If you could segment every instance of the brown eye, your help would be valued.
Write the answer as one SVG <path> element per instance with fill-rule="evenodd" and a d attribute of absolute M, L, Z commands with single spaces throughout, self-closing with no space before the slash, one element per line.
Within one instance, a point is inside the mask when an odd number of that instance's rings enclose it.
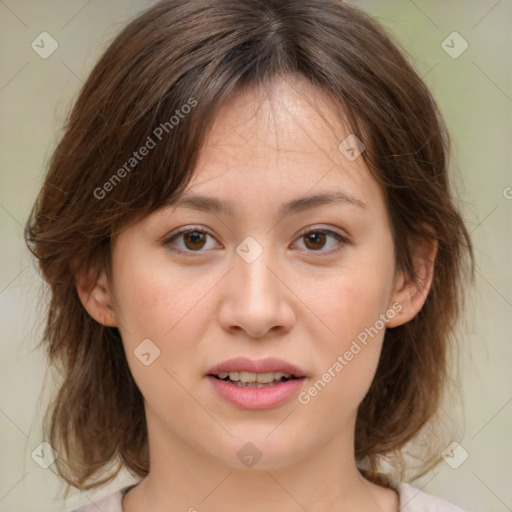
<path fill-rule="evenodd" d="M 326 236 L 324 232 L 314 231 L 316 232 L 311 232 L 303 236 L 305 241 L 305 245 L 310 249 L 315 250 L 321 249 L 325 245 L 326 241 Z"/>
<path fill-rule="evenodd" d="M 214 240 L 214 237 L 208 232 L 202 229 L 192 227 L 188 228 L 182 229 L 175 233 L 170 235 L 163 243 L 163 245 L 168 247 L 172 251 L 184 253 L 202 253 L 213 247 L 208 247 L 208 239 Z"/>
<path fill-rule="evenodd" d="M 342 250 L 345 246 L 349 244 L 349 240 L 345 237 L 338 233 L 330 230 L 315 228 L 317 229 L 311 229 L 301 235 L 300 239 L 298 240 L 303 241 L 306 252 L 317 252 L 321 255 L 329 255 Z M 334 243 L 329 241 L 334 240 Z M 325 246 L 328 248 L 324 250 Z"/>
<path fill-rule="evenodd" d="M 195 250 L 200 249 L 205 245 L 206 239 L 205 233 L 196 231 L 191 231 L 183 234 L 183 239 L 186 247 L 191 250 Z"/>

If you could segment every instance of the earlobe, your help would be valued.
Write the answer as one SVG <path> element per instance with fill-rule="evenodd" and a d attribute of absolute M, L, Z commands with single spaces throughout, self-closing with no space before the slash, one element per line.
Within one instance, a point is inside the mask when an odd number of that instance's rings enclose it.
<path fill-rule="evenodd" d="M 105 326 L 112 327 L 117 327 L 116 317 L 106 275 L 103 269 L 98 275 L 92 270 L 87 273 L 86 271 L 80 271 L 76 273 L 75 282 L 78 295 L 82 304 L 90 316 L 99 323 Z"/>
<path fill-rule="evenodd" d="M 397 303 L 401 306 L 399 315 L 394 316 L 386 325 L 390 328 L 405 324 L 416 316 L 423 306 L 426 300 L 432 284 L 433 276 L 434 264 L 437 251 L 437 241 L 433 240 L 421 239 L 421 241 L 417 241 L 414 248 L 413 262 L 414 268 L 415 278 L 411 278 L 404 271 L 399 271 L 396 277 L 392 297 L 391 304 Z"/>

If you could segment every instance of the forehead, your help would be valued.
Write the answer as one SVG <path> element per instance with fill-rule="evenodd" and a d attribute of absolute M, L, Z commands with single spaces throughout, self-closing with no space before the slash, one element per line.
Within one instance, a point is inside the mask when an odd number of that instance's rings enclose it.
<path fill-rule="evenodd" d="M 310 84 L 304 77 L 288 76 L 276 79 L 263 87 L 253 87 L 239 91 L 222 106 L 207 136 L 203 150 L 203 160 L 200 164 L 208 163 L 209 168 L 217 155 L 222 158 L 229 156 L 235 161 L 239 161 L 246 157 L 257 162 L 261 160 L 267 162 L 269 158 L 306 161 L 318 161 L 319 153 L 323 153 L 323 159 L 333 164 L 343 164 L 338 148 L 339 142 L 345 138 L 350 132 L 343 118 L 341 107 L 323 90 Z M 198 171 L 203 167 L 198 165 Z"/>
<path fill-rule="evenodd" d="M 351 133 L 340 106 L 329 94 L 299 77 L 287 77 L 275 81 L 264 88 L 245 89 L 232 96 L 220 109 L 201 149 L 197 165 L 184 197 L 191 195 L 212 196 L 224 203 L 220 209 L 210 201 L 210 209 L 232 215 L 246 208 L 279 208 L 282 214 L 285 203 L 291 204 L 299 198 L 315 194 L 336 195 L 338 202 L 361 206 L 382 204 L 381 190 L 367 168 L 362 157 L 350 160 L 338 147 Z M 190 206 L 191 202 L 181 200 L 181 205 Z"/>

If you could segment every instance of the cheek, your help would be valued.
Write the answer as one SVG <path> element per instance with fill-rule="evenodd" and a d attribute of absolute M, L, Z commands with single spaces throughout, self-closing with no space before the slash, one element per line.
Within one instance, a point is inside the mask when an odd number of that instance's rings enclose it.
<path fill-rule="evenodd" d="M 116 314 L 125 331 L 127 338 L 132 342 L 142 337 L 158 340 L 162 347 L 169 345 L 169 340 L 179 338 L 178 334 L 187 328 L 189 338 L 194 335 L 189 329 L 199 329 L 199 318 L 208 319 L 207 315 L 200 316 L 205 303 L 202 299 L 206 290 L 214 284 L 211 276 L 201 274 L 199 267 L 188 269 L 172 266 L 162 251 L 147 251 L 144 255 L 133 248 L 128 247 L 126 253 L 131 256 L 123 256 L 121 252 L 114 263 L 116 270 L 114 293 L 116 298 Z"/>
<path fill-rule="evenodd" d="M 312 338 L 317 340 L 318 373 L 313 380 L 310 390 L 312 394 L 311 401 L 315 400 L 320 414 L 322 405 L 331 404 L 342 417 L 356 410 L 366 393 L 372 381 L 379 361 L 386 324 L 381 315 L 386 316 L 391 291 L 394 268 L 391 245 L 387 247 L 380 245 L 384 248 L 378 256 L 374 246 L 366 251 L 359 250 L 354 261 L 346 260 L 347 264 L 338 274 L 337 279 L 325 279 L 323 293 L 316 293 L 313 304 L 316 311 L 322 312 L 319 316 L 329 328 L 328 335 Z"/>
<path fill-rule="evenodd" d="M 330 336 L 326 337 L 328 345 L 332 345 L 332 340 L 336 340 L 335 344 L 338 351 L 342 349 L 361 333 L 374 326 L 379 319 L 380 315 L 385 313 L 388 308 L 391 289 L 393 267 L 382 262 L 377 262 L 373 264 L 371 260 L 358 262 L 357 266 L 341 270 L 338 277 L 326 279 L 322 290 L 319 289 L 314 299 L 313 306 L 323 321 L 330 329 Z M 382 322 L 378 322 L 377 329 L 382 330 Z"/>
<path fill-rule="evenodd" d="M 157 410 L 167 406 L 172 410 L 188 411 L 183 417 L 190 413 L 190 398 L 183 390 L 179 383 L 184 382 L 186 373 L 183 369 L 192 368 L 197 354 L 196 346 L 211 316 L 205 311 L 206 301 L 200 301 L 209 287 L 205 287 L 204 279 L 211 281 L 211 277 L 196 278 L 175 267 L 170 271 L 171 267 L 165 258 L 142 258 L 133 250 L 128 257 L 117 257 L 114 293 L 116 297 L 116 313 L 118 317 L 124 348 L 131 373 L 147 404 Z M 168 417 L 170 423 L 176 420 Z"/>
<path fill-rule="evenodd" d="M 327 422 L 332 432 L 337 431 L 350 417 L 354 417 L 361 402 L 369 389 L 378 365 L 385 330 L 378 316 L 384 312 L 382 296 L 372 287 L 362 285 L 358 280 L 340 279 L 336 290 L 329 294 L 332 301 L 326 301 L 324 311 L 330 311 L 325 322 L 335 334 L 330 333 L 327 337 L 316 337 L 325 340 L 316 344 L 316 365 L 317 372 L 311 379 L 305 393 L 298 397 L 300 402 L 309 408 L 308 414 L 314 418 L 326 417 L 326 410 L 331 419 Z"/>
<path fill-rule="evenodd" d="M 329 325 L 335 333 L 325 340 L 332 340 L 323 347 L 324 353 L 322 359 L 323 366 L 326 370 L 335 366 L 332 370 L 350 381 L 350 386 L 357 387 L 357 383 L 368 384 L 377 366 L 385 330 L 385 325 L 380 319 L 380 315 L 386 312 L 385 295 L 379 290 L 358 279 L 342 279 L 336 292 L 331 293 L 330 311 L 328 321 Z"/>

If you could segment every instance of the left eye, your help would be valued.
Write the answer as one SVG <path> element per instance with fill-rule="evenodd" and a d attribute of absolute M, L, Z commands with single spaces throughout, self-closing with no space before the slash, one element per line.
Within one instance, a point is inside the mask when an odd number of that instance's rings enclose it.
<path fill-rule="evenodd" d="M 324 229 L 311 229 L 301 234 L 298 240 L 304 242 L 305 247 L 308 252 L 319 252 L 329 254 L 340 251 L 344 245 L 348 244 L 348 240 L 343 236 L 333 231 Z M 213 247 L 207 247 L 207 237 L 214 238 L 209 232 L 199 228 L 185 228 L 173 234 L 164 241 L 162 245 L 170 246 L 172 250 L 179 252 L 204 252 L 202 248 L 211 249 Z M 329 238 L 333 240 L 331 247 L 327 250 L 322 250 L 328 243 Z M 176 244 L 178 240 L 184 242 L 181 244 Z"/>
<path fill-rule="evenodd" d="M 333 231 L 324 229 L 313 228 L 304 233 L 300 236 L 299 240 L 304 240 L 306 248 L 310 249 L 314 252 L 318 252 L 326 245 L 326 241 L 329 237 L 335 240 L 335 242 L 330 249 L 321 251 L 320 252 L 328 254 L 334 253 L 340 251 L 344 245 L 348 244 L 348 240 L 343 236 Z"/>

